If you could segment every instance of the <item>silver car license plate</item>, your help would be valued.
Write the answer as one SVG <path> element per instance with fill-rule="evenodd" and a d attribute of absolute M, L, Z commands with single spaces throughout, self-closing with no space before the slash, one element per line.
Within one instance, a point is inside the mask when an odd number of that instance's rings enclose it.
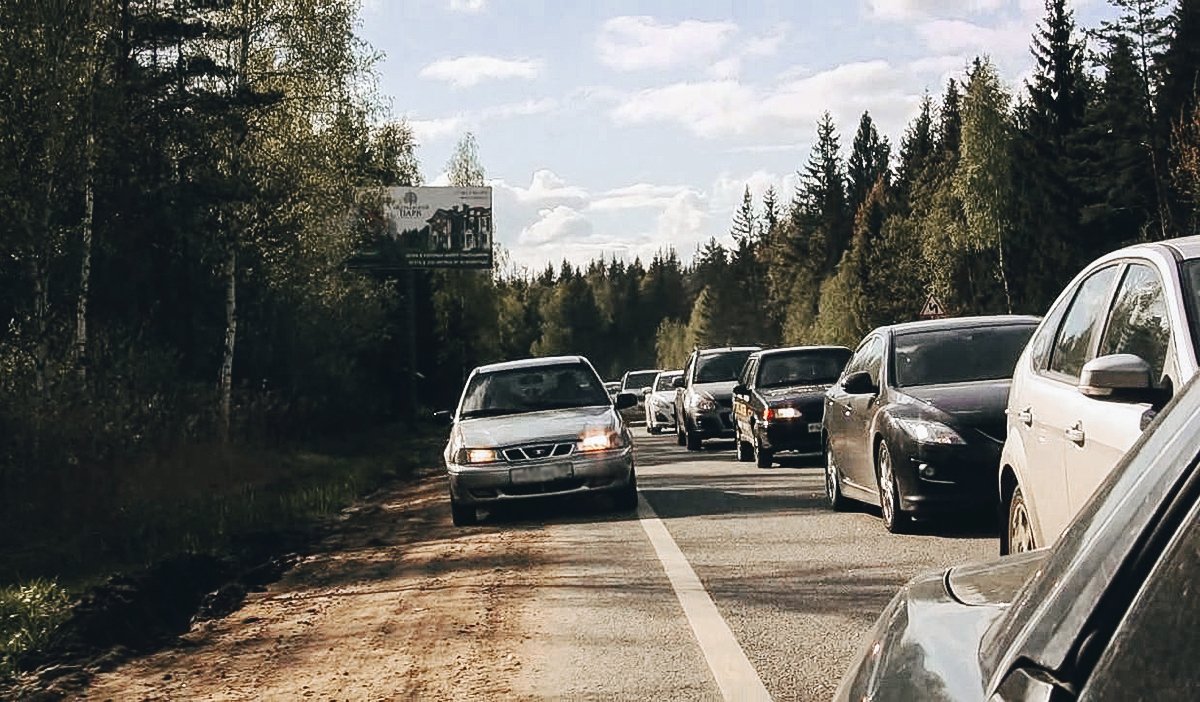
<path fill-rule="evenodd" d="M 820 433 L 822 429 L 822 423 L 808 423 L 808 433 Z"/>
<path fill-rule="evenodd" d="M 549 482 L 554 480 L 565 479 L 573 477 L 573 470 L 571 465 L 567 463 L 553 463 L 551 464 L 514 468 L 510 470 L 510 479 L 513 484 L 523 484 Z"/>

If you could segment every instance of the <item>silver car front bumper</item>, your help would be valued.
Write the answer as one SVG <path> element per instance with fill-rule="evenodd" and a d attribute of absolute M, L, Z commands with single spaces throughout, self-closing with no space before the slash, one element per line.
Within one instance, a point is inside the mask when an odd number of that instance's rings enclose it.
<path fill-rule="evenodd" d="M 616 490 L 628 487 L 633 474 L 633 454 L 631 446 L 621 449 L 591 453 L 575 452 L 566 457 L 532 461 L 510 462 L 477 466 L 448 465 L 447 469 L 451 493 L 457 503 L 478 505 L 539 497 Z"/>

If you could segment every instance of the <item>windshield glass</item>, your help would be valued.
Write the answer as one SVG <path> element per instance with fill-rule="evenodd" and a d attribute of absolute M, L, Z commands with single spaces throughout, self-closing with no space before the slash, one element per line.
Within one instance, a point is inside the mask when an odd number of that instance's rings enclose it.
<path fill-rule="evenodd" d="M 1183 281 L 1183 289 L 1185 300 L 1185 307 L 1188 317 L 1188 325 L 1192 332 L 1191 337 L 1195 349 L 1200 350 L 1200 259 L 1186 260 L 1180 264 L 1181 277 Z"/>
<path fill-rule="evenodd" d="M 754 351 L 748 350 L 723 352 L 707 355 L 701 355 L 697 361 L 697 369 L 694 383 L 702 383 L 724 382 L 735 380 L 741 372 L 747 358 Z"/>
<path fill-rule="evenodd" d="M 763 357 L 758 371 L 758 387 L 765 388 L 825 384 L 831 384 L 837 380 L 850 355 L 850 350 L 826 349 L 822 350 L 799 351 L 783 354 L 771 354 Z"/>
<path fill-rule="evenodd" d="M 967 382 L 1011 378 L 1017 360 L 1036 327 L 1032 324 L 1023 324 L 914 332 L 897 335 L 894 344 L 895 386 L 900 387 Z"/>
<path fill-rule="evenodd" d="M 554 409 L 608 405 L 610 400 L 599 379 L 588 367 L 580 365 L 559 365 L 537 368 L 526 368 L 477 374 L 470 382 L 464 395 L 460 414 L 462 418 L 531 412 Z"/>
<path fill-rule="evenodd" d="M 623 391 L 638 391 L 652 385 L 659 371 L 655 370 L 649 371 L 629 372 L 625 377 Z"/>
<path fill-rule="evenodd" d="M 654 391 L 669 391 L 674 388 L 673 383 L 674 379 L 678 377 L 683 373 L 677 372 L 675 373 L 665 374 L 660 374 L 654 387 Z"/>

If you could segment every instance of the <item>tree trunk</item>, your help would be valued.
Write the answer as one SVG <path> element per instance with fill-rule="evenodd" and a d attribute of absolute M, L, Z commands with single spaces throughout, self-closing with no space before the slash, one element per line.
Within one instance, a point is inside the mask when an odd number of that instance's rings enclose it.
<path fill-rule="evenodd" d="M 218 382 L 219 394 L 219 436 L 222 443 L 228 443 L 230 434 L 232 403 L 232 379 L 237 327 L 236 287 L 237 265 L 237 252 L 232 238 L 230 238 L 223 274 L 225 281 L 225 325 L 223 353 Z"/>
<path fill-rule="evenodd" d="M 999 268 L 999 275 L 1002 285 L 1004 293 L 1006 306 L 1006 311 L 1009 315 L 1013 313 L 1013 308 L 1009 282 L 1007 274 L 1004 242 L 1004 238 L 1002 235 L 998 240 Z"/>
<path fill-rule="evenodd" d="M 89 125 L 86 148 L 86 167 L 84 189 L 84 213 L 81 236 L 81 255 L 79 289 L 76 308 L 76 322 L 74 348 L 74 362 L 81 387 L 86 382 L 87 364 L 87 318 L 90 290 L 90 278 L 94 228 L 94 136 Z"/>

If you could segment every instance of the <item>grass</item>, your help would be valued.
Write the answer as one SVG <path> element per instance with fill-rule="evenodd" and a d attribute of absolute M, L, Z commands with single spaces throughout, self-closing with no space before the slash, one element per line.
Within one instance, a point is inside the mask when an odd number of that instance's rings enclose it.
<path fill-rule="evenodd" d="M 53 581 L 37 579 L 24 585 L 0 588 L 0 681 L 16 673 L 19 656 L 29 651 L 41 649 L 51 643 L 56 632 L 69 615 L 70 607 L 70 596 L 68 591 Z"/>
<path fill-rule="evenodd" d="M 73 595 L 117 573 L 141 568 L 180 552 L 225 554 L 245 543 L 306 528 L 323 517 L 335 514 L 362 496 L 419 466 L 434 463 L 443 439 L 427 431 L 413 432 L 396 427 L 344 438 L 332 444 L 273 448 L 188 447 L 91 474 L 82 474 L 54 492 L 55 500 L 33 500 L 21 511 L 0 518 L 0 533 L 9 537 L 0 542 L 0 680 L 9 674 L 21 653 L 45 646 L 65 619 Z"/>

